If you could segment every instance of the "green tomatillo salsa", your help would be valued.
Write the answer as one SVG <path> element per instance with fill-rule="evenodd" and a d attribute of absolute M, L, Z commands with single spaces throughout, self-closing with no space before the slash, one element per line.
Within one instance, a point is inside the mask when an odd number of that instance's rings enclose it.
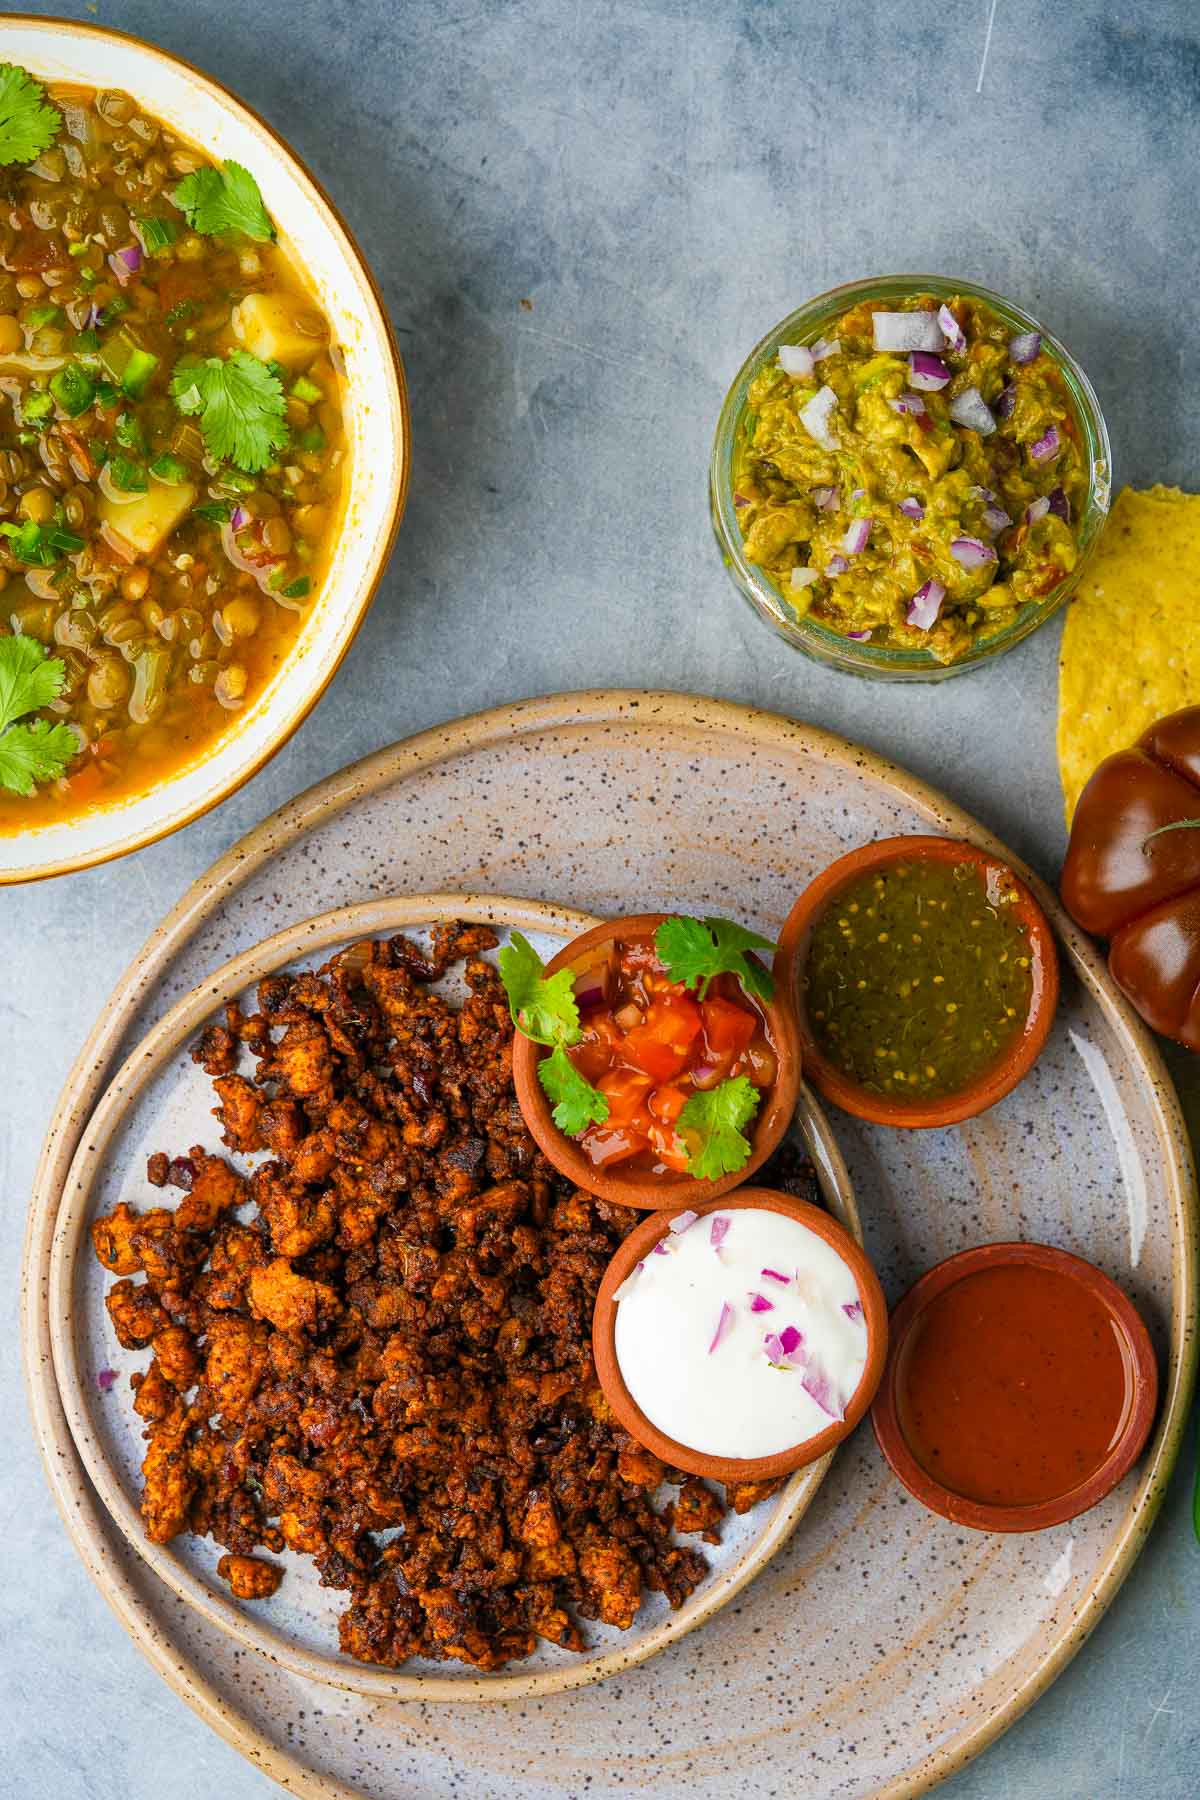
<path fill-rule="evenodd" d="M 1077 417 L 1062 375 L 1035 331 L 1017 335 L 990 307 L 966 294 L 943 304 L 927 294 L 897 301 L 862 303 L 841 316 L 829 335 L 810 345 L 783 345 L 752 381 L 734 455 L 734 498 L 747 561 L 763 569 L 790 611 L 848 637 L 893 649 L 924 650 L 947 664 L 1012 623 L 1024 605 L 1048 594 L 1075 568 L 1078 524 L 1088 497 L 1088 475 Z"/>
<path fill-rule="evenodd" d="M 809 1030 L 826 1059 L 868 1091 L 902 1101 L 938 1098 L 965 1088 L 995 1064 L 1028 1021 L 1033 989 L 1032 959 L 1026 929 L 1016 914 L 1017 890 L 991 874 L 986 880 L 975 866 L 916 858 L 858 877 L 838 894 L 813 929 L 802 982 Z"/>

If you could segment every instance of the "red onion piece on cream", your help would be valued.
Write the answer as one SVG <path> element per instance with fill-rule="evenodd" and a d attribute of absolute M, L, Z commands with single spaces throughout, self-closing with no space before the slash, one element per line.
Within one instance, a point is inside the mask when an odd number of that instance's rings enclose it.
<path fill-rule="evenodd" d="M 668 1228 L 671 1234 L 679 1235 L 688 1230 L 697 1220 L 699 1215 L 696 1211 L 688 1209 L 678 1215 L 671 1220 Z"/>
<path fill-rule="evenodd" d="M 710 1225 L 710 1243 L 714 1249 L 719 1249 L 730 1228 L 731 1220 L 729 1216 L 717 1214 L 712 1217 Z"/>
<path fill-rule="evenodd" d="M 772 1268 L 764 1267 L 761 1272 L 763 1278 L 771 1280 L 783 1285 L 788 1285 L 790 1282 L 790 1276 Z"/>
<path fill-rule="evenodd" d="M 751 1313 L 760 1313 L 770 1310 L 775 1310 L 775 1304 L 759 1292 L 752 1292 L 749 1296 Z"/>
<path fill-rule="evenodd" d="M 708 1354 L 712 1354 L 716 1349 L 732 1323 L 734 1318 L 733 1308 L 727 1302 L 723 1302 L 714 1333 L 708 1347 Z"/>
<path fill-rule="evenodd" d="M 816 1358 L 811 1357 L 806 1361 L 801 1378 L 802 1386 L 816 1403 L 830 1418 L 840 1421 L 845 1417 L 844 1407 L 836 1392 L 830 1375 Z"/>
<path fill-rule="evenodd" d="M 850 1303 L 844 1303 L 842 1309 L 846 1316 L 851 1320 L 865 1322 L 864 1310 L 860 1299 Z"/>
<path fill-rule="evenodd" d="M 784 1327 L 780 1334 L 780 1341 L 785 1355 L 791 1355 L 804 1344 L 803 1334 L 794 1324 Z"/>

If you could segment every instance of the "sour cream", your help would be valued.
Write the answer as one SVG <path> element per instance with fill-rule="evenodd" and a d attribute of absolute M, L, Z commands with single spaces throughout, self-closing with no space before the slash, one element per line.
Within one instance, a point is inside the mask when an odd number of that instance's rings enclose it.
<path fill-rule="evenodd" d="M 615 1345 L 617 1363 L 629 1393 L 647 1419 L 666 1435 L 702 1454 L 749 1460 L 798 1447 L 842 1417 L 865 1369 L 868 1343 L 861 1297 L 852 1271 L 831 1244 L 794 1218 L 764 1208 L 748 1207 L 710 1213 L 677 1215 L 663 1239 L 616 1291 Z"/>

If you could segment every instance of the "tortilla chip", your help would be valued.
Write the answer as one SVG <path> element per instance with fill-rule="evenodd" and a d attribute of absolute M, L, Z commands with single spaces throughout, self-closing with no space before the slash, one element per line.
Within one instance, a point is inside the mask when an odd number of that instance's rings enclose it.
<path fill-rule="evenodd" d="M 1081 791 L 1098 763 L 1111 753 L 1129 746 L 1156 718 L 1200 702 L 1200 496 L 1159 485 L 1144 492 L 1123 489 L 1068 610 L 1060 651 L 1057 753 L 1068 826 Z"/>

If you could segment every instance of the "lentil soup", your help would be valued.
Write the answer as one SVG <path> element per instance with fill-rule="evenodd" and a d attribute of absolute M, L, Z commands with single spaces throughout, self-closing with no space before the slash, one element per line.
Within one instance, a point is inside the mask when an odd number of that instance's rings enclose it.
<path fill-rule="evenodd" d="M 37 640 L 51 675 L 30 709 L 37 732 L 65 725 L 58 762 L 33 760 L 15 791 L 0 753 L 0 833 L 11 833 L 144 793 L 205 754 L 257 698 L 293 648 L 323 575 L 344 498 L 347 467 L 338 353 L 301 270 L 280 245 L 252 174 L 233 162 L 221 166 L 146 114 L 128 94 L 39 84 L 1 64 L 0 82 L 14 80 L 40 99 L 42 146 L 31 159 L 0 146 L 0 357 L 0 658 L 9 636 Z"/>

